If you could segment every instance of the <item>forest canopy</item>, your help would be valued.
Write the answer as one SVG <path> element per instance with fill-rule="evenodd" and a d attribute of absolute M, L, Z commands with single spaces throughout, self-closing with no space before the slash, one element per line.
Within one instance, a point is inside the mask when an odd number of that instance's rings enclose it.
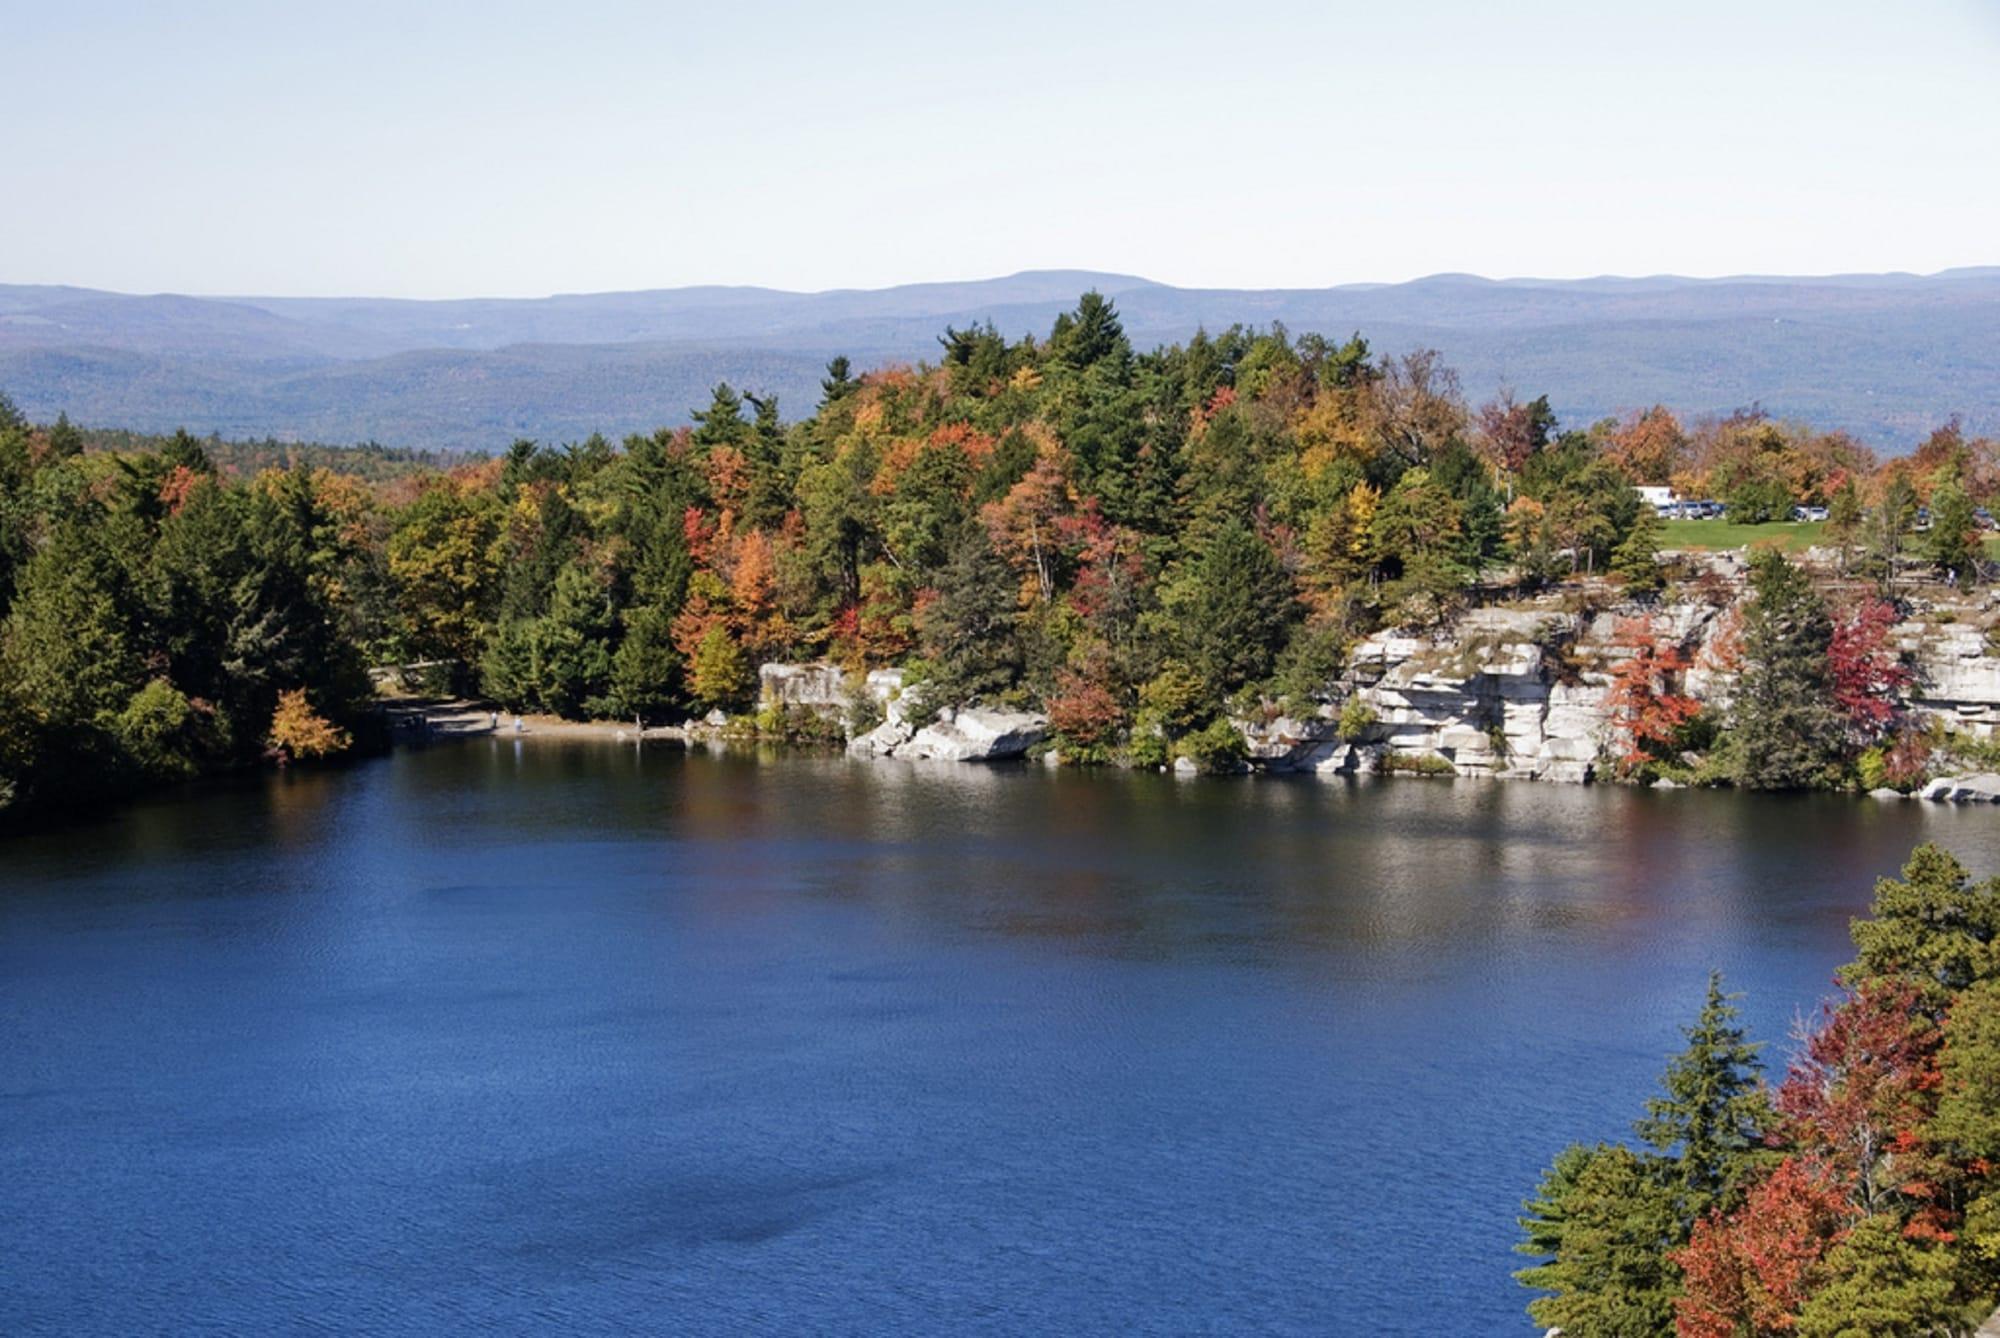
<path fill-rule="evenodd" d="M 835 358 L 809 415 L 787 421 L 775 399 L 720 384 L 689 428 L 556 446 L 520 441 L 493 458 L 446 459 L 169 439 L 123 440 L 0 412 L 0 781 L 16 796 L 58 797 L 288 755 L 272 724 L 284 698 L 288 738 L 366 736 L 370 665 L 431 663 L 454 690 L 566 716 L 647 716 L 751 706 L 760 662 L 824 658 L 857 670 L 899 664 L 934 703 L 1034 704 L 1049 711 L 1073 760 L 1144 754 L 1214 727 L 1234 703 L 1315 700 L 1355 638 L 1383 625 L 1433 626 L 1491 594 L 1605 572 L 1639 592 L 1655 581 L 1659 525 L 1633 485 L 1663 483 L 1757 519 L 1811 503 L 1892 517 L 1931 501 L 1964 516 L 2000 482 L 2000 451 L 1947 425 L 1911 456 L 1881 465 L 1854 439 L 1773 420 L 1755 410 L 1688 427 L 1660 408 L 1571 428 L 1539 397 L 1471 405 L 1435 352 L 1384 356 L 1364 340 L 1238 327 L 1143 352 L 1132 347 L 1112 302 L 1089 292 L 1041 338 L 1006 339 L 991 325 L 944 330 L 935 362 L 862 372 Z M 301 730 L 301 706 L 333 733 Z"/>

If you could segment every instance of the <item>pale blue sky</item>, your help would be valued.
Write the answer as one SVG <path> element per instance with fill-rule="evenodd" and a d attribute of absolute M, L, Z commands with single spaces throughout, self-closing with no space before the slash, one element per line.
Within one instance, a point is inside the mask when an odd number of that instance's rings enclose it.
<path fill-rule="evenodd" d="M 1666 5 L 1552 0 L 1071 4 L 555 3 L 131 3 L 1 0 L 0 280 L 210 293 L 516 295 L 725 282 L 816 289 L 1087 266 L 1206 286 L 1310 286 L 1461 270 L 1497 275 L 1804 273 L 2000 264 L 2000 0 L 1690 0 Z"/>

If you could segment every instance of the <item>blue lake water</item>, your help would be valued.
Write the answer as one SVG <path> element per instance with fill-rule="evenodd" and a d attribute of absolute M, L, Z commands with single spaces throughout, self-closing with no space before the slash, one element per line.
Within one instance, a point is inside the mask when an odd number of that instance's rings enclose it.
<path fill-rule="evenodd" d="M 772 762 L 544 741 L 484 740 L 152 800 L 98 820 L 0 842 L 0 1331 L 10 1334 L 566 1332 L 1529 1333 L 1513 1270 L 1516 1206 L 1561 1143 L 1621 1135 L 1719 965 L 1779 1063 L 1791 1018 L 1823 996 L 1872 883 L 1921 839 L 1945 841 L 1981 872 L 2000 868 L 2000 814 L 1923 805 L 1502 783 L 1218 781 L 790 758 Z"/>

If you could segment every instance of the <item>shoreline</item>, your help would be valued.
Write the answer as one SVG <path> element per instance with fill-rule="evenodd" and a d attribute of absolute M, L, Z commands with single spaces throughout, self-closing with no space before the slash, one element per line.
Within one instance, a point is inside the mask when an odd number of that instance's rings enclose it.
<path fill-rule="evenodd" d="M 515 714 L 465 699 L 436 702 L 385 701 L 384 710 L 390 720 L 394 745 L 485 737 L 550 740 L 587 740 L 622 743 L 655 742 L 687 743 L 685 731 L 677 725 L 654 725 L 640 729 L 635 722 L 604 720 L 573 721 L 547 714 Z"/>
<path fill-rule="evenodd" d="M 398 723 L 392 734 L 392 748 L 414 743 L 493 739 L 630 744 L 671 742 L 684 749 L 753 741 L 690 736 L 681 725 L 655 725 L 640 730 L 632 723 L 607 720 L 574 721 L 547 714 L 521 714 L 517 732 L 511 712 L 498 712 L 498 727 L 493 726 L 494 710 L 463 699 L 423 707 L 387 703 L 392 722 L 428 719 L 430 734 L 412 736 L 410 725 Z M 1237 770 L 1209 773 L 1111 765 L 1081 769 L 1163 774 L 1180 779 L 1246 779 L 1341 780 L 1350 784 L 1396 780 L 1494 782 L 1531 781 L 1535 778 L 1497 774 L 1432 774 L 1398 771 L 1321 774 L 1302 769 L 1252 764 Z M 1832 790 L 1791 792 L 1806 794 L 1840 794 L 1857 801 L 1920 800 L 1952 807 L 1967 807 L 1997 801 L 1986 796 L 1929 796 L 1920 788 L 1913 792 Z M 1594 777 L 1579 786 L 1663 791 L 1734 790 L 1734 786 L 1692 786 L 1666 781 L 1644 784 Z M 951 766 L 1040 766 L 1041 758 L 1023 757 L 945 762 Z M 756 741 L 774 750 L 787 751 L 798 746 L 781 739 Z M 875 756 L 868 761 L 919 761 Z M 1541 780 L 1542 785 L 1563 783 Z"/>

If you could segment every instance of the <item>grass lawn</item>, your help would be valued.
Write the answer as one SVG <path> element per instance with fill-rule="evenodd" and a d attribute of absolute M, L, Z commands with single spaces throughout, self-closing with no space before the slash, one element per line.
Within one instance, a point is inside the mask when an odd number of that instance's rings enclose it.
<path fill-rule="evenodd" d="M 1725 519 L 1666 520 L 1661 546 L 1665 548 L 1718 550 L 1744 548 L 1754 544 L 1775 544 L 1787 551 L 1796 552 L 1821 542 L 1826 523 L 1777 521 L 1759 525 L 1734 523 Z"/>

